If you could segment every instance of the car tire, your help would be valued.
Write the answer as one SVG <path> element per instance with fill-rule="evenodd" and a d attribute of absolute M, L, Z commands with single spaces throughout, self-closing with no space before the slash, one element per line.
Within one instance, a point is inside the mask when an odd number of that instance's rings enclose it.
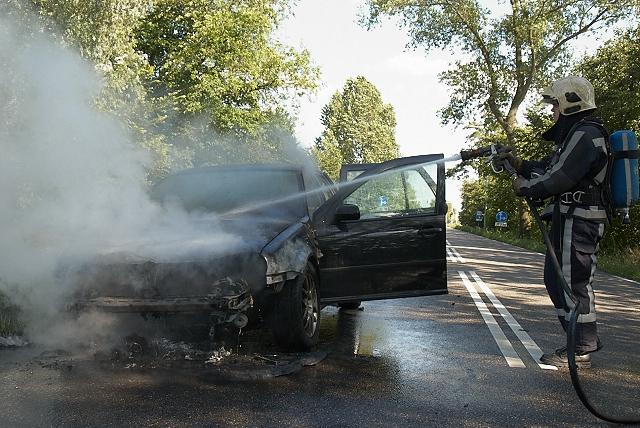
<path fill-rule="evenodd" d="M 319 332 L 320 312 L 318 282 L 316 271 L 313 265 L 308 262 L 304 273 L 293 280 L 287 281 L 281 291 L 276 297 L 276 302 L 273 314 L 271 328 L 276 343 L 284 352 L 297 351 L 308 351 L 316 344 Z"/>

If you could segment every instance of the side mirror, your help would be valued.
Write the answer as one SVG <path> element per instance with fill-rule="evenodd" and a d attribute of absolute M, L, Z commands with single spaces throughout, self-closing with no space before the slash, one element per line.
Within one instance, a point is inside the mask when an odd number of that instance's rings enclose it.
<path fill-rule="evenodd" d="M 348 204 L 342 204 L 335 212 L 334 218 L 336 222 L 351 220 L 360 220 L 360 213 L 358 205 Z"/>

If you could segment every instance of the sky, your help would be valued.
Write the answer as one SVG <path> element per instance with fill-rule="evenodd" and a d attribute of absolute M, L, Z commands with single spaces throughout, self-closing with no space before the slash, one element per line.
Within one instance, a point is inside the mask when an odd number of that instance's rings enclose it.
<path fill-rule="evenodd" d="M 393 106 L 397 121 L 396 138 L 402 156 L 442 153 L 447 157 L 460 152 L 466 145 L 467 130 L 441 125 L 436 111 L 446 106 L 449 98 L 446 85 L 438 83 L 438 74 L 447 69 L 454 60 L 450 52 L 433 51 L 427 55 L 423 49 L 414 50 L 405 47 L 410 40 L 406 32 L 388 19 L 370 31 L 358 25 L 358 16 L 365 0 L 299 0 L 293 8 L 294 15 L 281 23 L 279 39 L 283 43 L 294 47 L 307 49 L 316 65 L 320 67 L 323 86 L 311 101 L 304 99 L 301 106 L 296 132 L 297 138 L 303 146 L 309 147 L 322 132 L 321 111 L 336 91 L 342 91 L 347 79 L 363 76 L 380 91 L 383 102 Z M 459 183 L 449 179 L 447 186 L 447 199 L 460 209 Z"/>

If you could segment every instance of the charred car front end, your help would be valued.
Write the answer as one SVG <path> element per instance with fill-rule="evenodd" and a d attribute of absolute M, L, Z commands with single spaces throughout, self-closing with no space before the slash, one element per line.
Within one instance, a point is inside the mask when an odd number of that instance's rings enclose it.
<path fill-rule="evenodd" d="M 319 187 L 318 183 L 305 179 L 301 166 L 259 164 L 196 168 L 170 175 L 158 183 L 151 191 L 151 198 L 159 204 L 188 213 L 189 226 L 157 233 L 93 250 L 73 249 L 62 257 L 59 264 L 59 279 L 72 294 L 67 301 L 67 308 L 77 310 L 96 308 L 104 311 L 135 313 L 155 317 L 173 314 L 209 313 L 212 326 L 228 325 L 240 328 L 273 318 L 271 312 L 278 307 L 277 297 L 286 283 L 306 274 L 309 264 L 317 264 L 318 250 L 309 221 L 306 187 Z M 279 341 L 282 347 L 303 348 L 317 337 L 317 329 L 310 332 L 310 336 L 291 340 L 286 337 Z M 305 323 L 317 324 L 320 310 L 318 292 L 313 300 L 305 304 L 310 308 L 301 315 L 308 318 Z M 274 328 L 287 330 L 287 326 L 278 325 Z"/>
<path fill-rule="evenodd" d="M 67 305 L 67 309 L 99 308 L 111 312 L 138 312 L 146 316 L 158 317 L 163 314 L 174 314 L 210 311 L 213 324 L 231 323 L 240 328 L 245 327 L 249 321 L 247 313 L 254 305 L 254 290 L 250 284 L 257 290 L 264 289 L 265 260 L 258 254 L 249 254 L 242 257 L 226 257 L 206 262 L 164 262 L 151 259 L 135 262 L 123 257 L 119 260 L 106 261 L 96 260 L 80 265 L 73 265 L 66 271 L 64 279 L 67 285 L 72 285 L 76 291 Z"/>

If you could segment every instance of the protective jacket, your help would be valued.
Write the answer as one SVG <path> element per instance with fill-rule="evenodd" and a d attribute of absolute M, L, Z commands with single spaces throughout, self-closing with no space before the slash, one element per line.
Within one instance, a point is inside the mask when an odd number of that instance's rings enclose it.
<path fill-rule="evenodd" d="M 543 212 L 543 217 L 548 219 L 551 215 L 557 197 L 560 202 L 560 212 L 565 215 L 569 212 L 575 217 L 600 223 L 607 222 L 607 213 L 602 202 L 600 184 L 604 181 L 607 171 L 607 154 L 606 141 L 607 135 L 600 119 L 588 117 L 589 111 L 569 116 L 561 116 L 554 126 L 542 135 L 545 140 L 555 142 L 552 152 L 539 161 L 524 161 L 518 173 L 525 178 L 520 185 L 520 193 L 531 198 L 540 200 L 555 196 Z"/>

